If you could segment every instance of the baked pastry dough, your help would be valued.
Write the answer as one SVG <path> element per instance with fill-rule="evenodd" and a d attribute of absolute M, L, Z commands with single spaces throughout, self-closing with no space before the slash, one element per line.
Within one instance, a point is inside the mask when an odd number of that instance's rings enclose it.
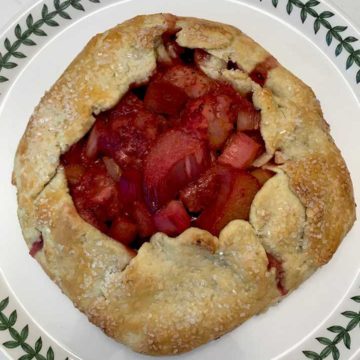
<path fill-rule="evenodd" d="M 32 249 L 38 244 L 38 251 L 33 253 L 46 272 L 81 311 L 107 334 L 138 352 L 149 354 L 174 354 L 188 351 L 224 334 L 281 298 L 278 275 L 288 292 L 295 288 L 320 266 L 328 262 L 355 220 L 355 207 L 351 181 L 345 164 L 329 133 L 329 128 L 323 117 L 319 103 L 310 88 L 279 64 L 269 64 L 270 54 L 239 30 L 231 26 L 199 19 L 178 17 L 166 13 L 137 17 L 94 37 L 40 102 L 31 118 L 17 150 L 13 178 L 18 191 L 18 215 L 27 245 Z M 190 228 L 174 239 L 159 232 L 141 246 L 136 256 L 127 248 L 90 225 L 79 216 L 70 195 L 60 156 L 87 133 L 95 121 L 94 115 L 113 107 L 126 92 L 131 84 L 146 83 L 156 68 L 157 58 L 166 55 L 161 39 L 161 34 L 177 28 L 177 43 L 182 47 L 204 49 L 209 55 L 201 65 L 201 70 L 211 78 L 229 82 L 241 93 L 252 92 L 253 103 L 261 112 L 260 130 L 266 147 L 266 154 L 255 164 L 261 166 L 274 157 L 271 169 L 276 173 L 258 192 L 251 206 L 249 221 L 239 220 L 230 221 L 217 238 L 204 230 Z M 249 75 L 259 66 L 267 71 L 267 77 L 255 83 Z M 281 272 L 273 265 L 274 258 L 282 262 Z"/>

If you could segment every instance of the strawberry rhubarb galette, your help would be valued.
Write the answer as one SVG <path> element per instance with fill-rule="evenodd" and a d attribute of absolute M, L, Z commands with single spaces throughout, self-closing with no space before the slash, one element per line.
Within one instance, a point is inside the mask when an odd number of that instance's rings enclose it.
<path fill-rule="evenodd" d="M 187 351 L 224 334 L 293 290 L 320 266 L 328 261 L 353 223 L 355 216 L 352 186 L 345 164 L 331 137 L 318 102 L 310 88 L 281 66 L 269 53 L 240 31 L 230 26 L 198 19 L 176 17 L 166 13 L 135 18 L 93 38 L 38 105 L 20 142 L 15 161 L 14 180 L 18 190 L 19 218 L 30 252 L 77 307 L 110 336 L 139 352 L 151 354 L 169 354 Z"/>

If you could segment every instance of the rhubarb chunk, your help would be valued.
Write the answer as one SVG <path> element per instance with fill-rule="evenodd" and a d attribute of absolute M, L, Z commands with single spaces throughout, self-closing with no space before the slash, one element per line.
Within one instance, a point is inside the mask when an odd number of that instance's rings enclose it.
<path fill-rule="evenodd" d="M 167 203 L 177 195 L 179 191 L 192 181 L 196 180 L 210 165 L 210 155 L 205 146 L 204 142 L 178 130 L 170 130 L 161 136 L 153 146 L 145 161 L 144 172 L 144 177 L 145 199 L 150 210 L 155 211 Z"/>
<path fill-rule="evenodd" d="M 218 185 L 218 177 L 215 170 L 211 169 L 200 177 L 197 181 L 193 182 L 180 192 L 180 198 L 183 203 L 190 212 L 197 213 L 205 209 L 212 201 L 216 196 Z"/>
<path fill-rule="evenodd" d="M 219 163 L 231 166 L 238 169 L 244 169 L 252 164 L 252 163 L 258 155 L 258 152 L 261 147 L 262 146 L 245 134 L 240 132 L 238 132 L 230 138 L 228 143 L 223 152 L 218 159 Z"/>
<path fill-rule="evenodd" d="M 218 236 L 222 228 L 232 220 L 237 219 L 242 219 L 247 220 L 249 216 L 250 208 L 252 201 L 260 187 L 257 180 L 247 172 L 239 170 L 222 167 L 218 172 L 220 179 L 220 184 L 215 201 L 201 213 L 201 214 L 194 224 L 199 227 L 209 231 L 214 235 Z"/>
<path fill-rule="evenodd" d="M 190 227 L 190 218 L 185 209 L 180 201 L 173 200 L 168 203 L 167 206 L 159 210 L 154 216 L 154 220 L 157 230 L 166 234 L 169 236 L 177 236 L 185 230 Z"/>
<path fill-rule="evenodd" d="M 237 130 L 240 131 L 251 130 L 255 130 L 259 129 L 260 123 L 261 118 L 260 111 L 256 110 L 253 104 L 248 100 L 244 97 L 241 97 L 241 103 L 239 103 L 237 119 Z"/>
<path fill-rule="evenodd" d="M 164 73 L 162 78 L 163 80 L 176 86 L 184 91 L 188 97 L 192 98 L 196 98 L 201 96 L 205 94 L 211 90 L 214 85 L 214 81 L 209 78 L 199 70 L 195 68 L 189 66 L 179 65 L 171 67 Z"/>
<path fill-rule="evenodd" d="M 180 88 L 176 86 L 169 82 L 163 81 L 157 81 L 155 80 L 149 84 L 145 97 L 144 102 L 146 107 L 151 110 L 157 113 L 167 115 L 174 115 L 178 114 L 186 102 L 188 98 L 185 92 Z"/>

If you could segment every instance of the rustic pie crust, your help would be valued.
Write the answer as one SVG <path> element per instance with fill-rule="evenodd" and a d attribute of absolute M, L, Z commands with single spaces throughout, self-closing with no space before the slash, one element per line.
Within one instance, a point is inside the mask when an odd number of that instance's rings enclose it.
<path fill-rule="evenodd" d="M 42 99 L 33 114 L 17 150 L 13 179 L 18 191 L 18 214 L 25 240 L 30 249 L 41 242 L 41 246 L 35 256 L 46 272 L 81 311 L 107 334 L 138 352 L 149 354 L 174 354 L 188 351 L 228 332 L 282 297 L 277 282 L 276 266 L 269 266 L 269 253 L 282 262 L 282 281 L 288 292 L 297 287 L 320 266 L 328 262 L 355 220 L 355 207 L 351 180 L 345 164 L 329 133 L 329 128 L 323 117 L 319 103 L 311 89 L 278 63 L 269 69 L 264 87 L 251 80 L 248 74 L 271 55 L 237 28 L 215 22 L 166 14 L 136 17 L 94 37 Z M 176 41 L 182 47 L 203 49 L 210 55 L 201 67 L 209 77 L 230 82 L 238 91 L 251 92 L 253 103 L 261 112 L 260 130 L 266 146 L 266 155 L 257 160 L 259 166 L 274 158 L 271 169 L 276 173 L 258 192 L 252 204 L 249 221 L 232 220 L 217 237 L 201 229 L 190 228 L 174 239 L 158 232 L 142 245 L 135 257 L 126 247 L 110 238 L 83 220 L 75 209 L 60 160 L 61 155 L 88 132 L 96 119 L 93 115 L 113 107 L 126 92 L 131 84 L 147 82 L 156 67 L 157 59 L 163 52 L 161 34 L 177 28 Z M 238 68 L 226 66 L 230 62 Z"/>

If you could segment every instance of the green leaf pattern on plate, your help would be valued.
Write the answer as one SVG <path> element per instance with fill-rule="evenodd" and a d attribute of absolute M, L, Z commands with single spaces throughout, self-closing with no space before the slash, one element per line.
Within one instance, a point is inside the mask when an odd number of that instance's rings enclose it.
<path fill-rule="evenodd" d="M 331 354 L 333 360 L 340 360 L 340 351 L 338 347 L 340 343 L 343 343 L 346 348 L 349 349 L 351 348 L 351 336 L 350 332 L 356 328 L 360 328 L 360 312 L 350 311 L 345 311 L 340 314 L 349 319 L 347 325 L 345 326 L 334 325 L 327 328 L 328 331 L 334 334 L 331 338 L 323 337 L 317 337 L 316 339 L 321 345 L 325 346 L 319 354 L 313 351 L 303 351 L 303 354 L 309 359 L 318 360 L 322 360 L 327 358 Z M 350 299 L 355 302 L 360 303 L 360 296 L 355 296 Z"/>
<path fill-rule="evenodd" d="M 24 326 L 20 332 L 16 329 L 17 315 L 17 311 L 13 310 L 9 316 L 7 317 L 4 311 L 9 305 L 9 298 L 7 297 L 0 302 L 0 331 L 5 331 L 7 330 L 12 340 L 5 341 L 2 345 L 9 350 L 14 349 L 21 349 L 25 353 L 19 357 L 18 360 L 29 360 L 33 359 L 40 360 L 54 360 L 54 352 L 51 346 L 46 350 L 46 357 L 40 353 L 43 348 L 43 344 L 41 336 L 36 341 L 34 346 L 30 345 L 27 341 L 29 333 L 29 325 Z M 64 359 L 68 360 L 68 358 Z"/>
<path fill-rule="evenodd" d="M 45 36 L 48 34 L 41 28 L 45 25 L 52 27 L 59 26 L 59 22 L 54 19 L 56 18 L 71 19 L 71 15 L 65 10 L 71 7 L 77 10 L 81 11 L 85 10 L 81 0 L 53 0 L 54 11 L 50 11 L 46 4 L 43 5 L 41 13 L 41 19 L 34 22 L 32 14 L 29 14 L 26 19 L 26 28 L 24 31 L 18 23 L 15 27 L 14 32 L 16 39 L 12 44 L 7 37 L 4 42 L 4 46 L 7 51 L 4 55 L 0 53 L 0 72 L 4 69 L 11 69 L 18 66 L 16 59 L 26 58 L 26 54 L 22 51 L 17 50 L 22 46 L 33 46 L 37 43 L 31 38 L 33 35 L 40 36 Z M 347 30 L 347 26 L 332 26 L 328 19 L 334 16 L 334 13 L 327 11 L 318 12 L 315 8 L 321 3 L 316 0 L 309 0 L 305 2 L 298 0 L 287 0 L 286 7 L 287 13 L 290 15 L 296 7 L 300 9 L 300 18 L 303 23 L 311 16 L 314 20 L 313 28 L 316 35 L 322 26 L 327 30 L 325 38 L 327 45 L 330 46 L 335 38 L 338 44 L 335 49 L 335 56 L 339 56 L 344 49 L 348 54 L 346 62 L 346 71 L 354 65 L 358 68 L 355 79 L 356 83 L 360 83 L 360 49 L 355 50 L 352 44 L 359 40 L 352 36 L 343 37 L 342 33 Z M 279 0 L 271 0 L 272 5 L 276 8 L 279 4 Z M 7 77 L 0 75 L 0 83 L 8 81 Z M 99 3 L 99 0 L 87 0 L 94 3 Z"/>
<path fill-rule="evenodd" d="M 358 68 L 355 79 L 356 83 L 360 84 L 360 49 L 355 50 L 352 44 L 353 43 L 358 41 L 358 39 L 352 36 L 344 36 L 343 33 L 347 30 L 347 26 L 332 26 L 328 19 L 336 15 L 330 11 L 317 11 L 316 7 L 321 3 L 316 0 L 309 0 L 305 2 L 300 0 L 287 0 L 286 7 L 286 11 L 290 16 L 296 6 L 300 11 L 300 18 L 303 24 L 307 20 L 309 16 L 314 19 L 313 28 L 316 35 L 323 26 L 326 30 L 325 42 L 328 46 L 332 45 L 334 38 L 338 44 L 335 49 L 335 56 L 339 56 L 344 49 L 348 53 L 346 63 L 346 71 L 354 65 Z M 272 0 L 273 7 L 277 7 L 279 0 Z"/>
<path fill-rule="evenodd" d="M 25 49 L 24 51 L 23 46 L 35 46 L 36 42 L 33 40 L 34 36 L 47 36 L 46 32 L 43 28 L 44 26 L 55 27 L 59 26 L 59 22 L 54 19 L 62 18 L 68 20 L 72 18 L 66 10 L 69 8 L 73 8 L 80 11 L 86 11 L 82 3 L 83 0 L 53 0 L 53 4 L 54 10 L 50 11 L 49 7 L 45 3 L 43 6 L 41 12 L 41 19 L 34 21 L 32 14 L 29 14 L 26 19 L 26 28 L 23 29 L 18 23 L 15 27 L 14 32 L 16 39 L 13 43 L 7 37 L 4 41 L 4 46 L 6 51 L 3 55 L 0 51 L 0 72 L 4 69 L 12 69 L 18 66 L 18 62 L 16 59 L 26 58 Z M 0 75 L 0 83 L 10 80 L 7 77 Z M 86 0 L 93 3 L 99 3 L 99 0 Z"/>

